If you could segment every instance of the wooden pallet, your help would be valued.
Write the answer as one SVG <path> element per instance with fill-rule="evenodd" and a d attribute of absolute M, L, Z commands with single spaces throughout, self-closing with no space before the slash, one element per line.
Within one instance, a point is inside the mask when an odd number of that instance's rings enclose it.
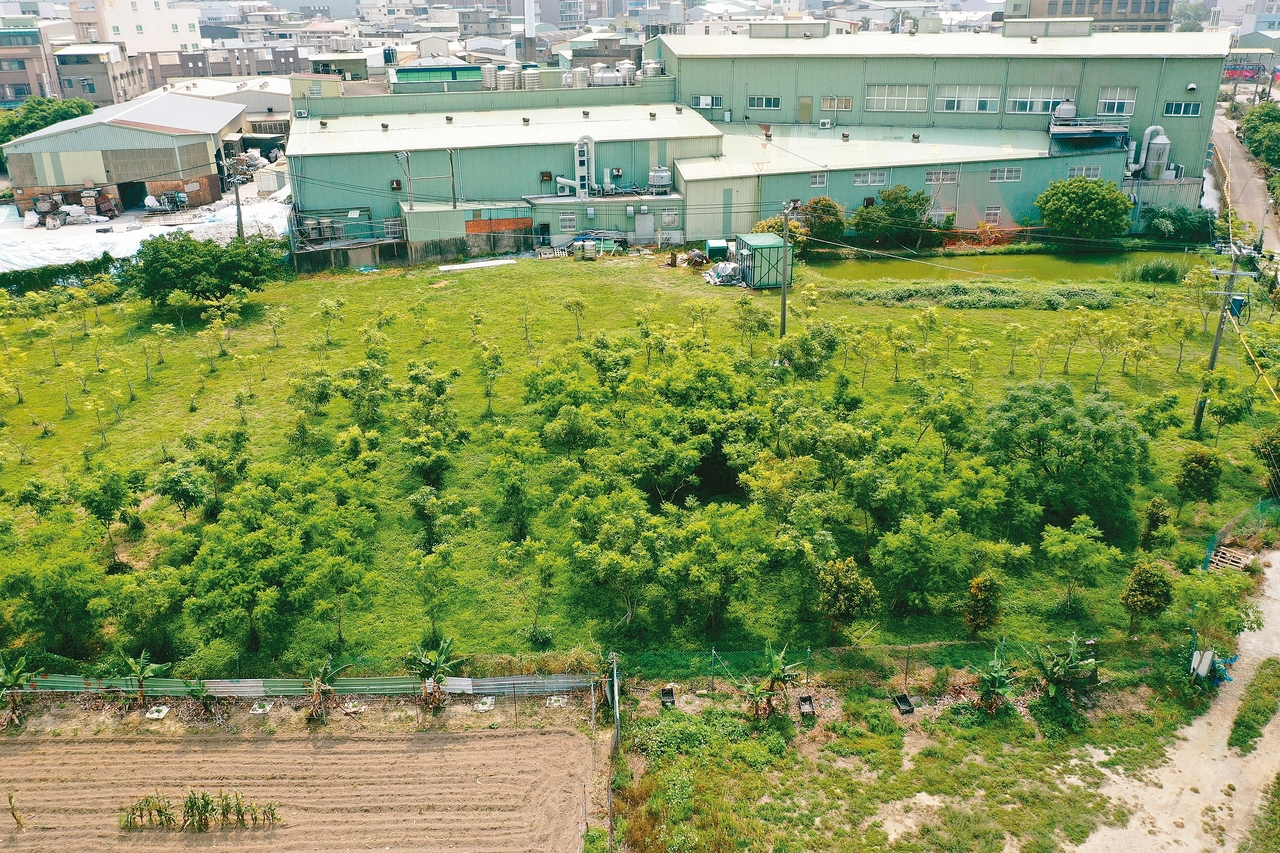
<path fill-rule="evenodd" d="M 1251 554 L 1222 546 L 1215 550 L 1210 559 L 1210 568 L 1246 570 L 1254 558 Z"/>

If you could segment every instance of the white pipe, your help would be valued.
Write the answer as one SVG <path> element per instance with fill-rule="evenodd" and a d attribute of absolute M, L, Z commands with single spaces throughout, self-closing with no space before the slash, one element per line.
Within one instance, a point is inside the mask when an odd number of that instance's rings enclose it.
<path fill-rule="evenodd" d="M 1164 134 L 1164 127 L 1154 125 L 1148 127 L 1144 132 L 1139 161 L 1134 166 L 1133 171 L 1138 173 L 1142 171 L 1146 163 L 1151 138 L 1155 133 Z"/>
<path fill-rule="evenodd" d="M 562 186 L 568 188 L 576 193 L 578 189 L 578 185 L 575 181 L 562 177 L 556 177 L 555 181 L 558 186 Z"/>

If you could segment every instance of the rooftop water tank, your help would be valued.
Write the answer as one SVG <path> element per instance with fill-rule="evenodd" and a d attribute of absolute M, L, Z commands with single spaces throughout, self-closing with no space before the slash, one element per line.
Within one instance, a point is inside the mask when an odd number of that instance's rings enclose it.
<path fill-rule="evenodd" d="M 497 88 L 497 75 L 498 69 L 496 65 L 492 63 L 487 63 L 481 67 L 483 88 L 487 90 L 493 90 Z"/>
<path fill-rule="evenodd" d="M 670 170 L 664 166 L 660 165 L 654 167 L 649 172 L 648 185 L 648 192 L 653 195 L 666 195 L 670 193 L 672 186 L 672 176 Z"/>
<path fill-rule="evenodd" d="M 655 60 L 645 60 L 642 65 L 642 69 L 645 76 L 660 76 L 662 73 L 662 62 Z"/>
<path fill-rule="evenodd" d="M 503 91 L 510 91 L 516 89 L 516 76 L 514 72 L 504 70 L 496 72 L 496 77 L 497 89 Z"/>
<path fill-rule="evenodd" d="M 608 67 L 606 63 L 599 62 L 591 64 L 590 68 L 593 75 L 598 73 Z"/>
<path fill-rule="evenodd" d="M 636 67 L 635 63 L 629 60 L 622 60 L 617 63 L 616 67 L 618 72 L 623 78 L 624 84 L 631 85 L 635 84 Z"/>
<path fill-rule="evenodd" d="M 588 88 L 590 77 L 590 71 L 584 67 L 575 67 L 573 70 L 573 88 Z"/>
<path fill-rule="evenodd" d="M 592 80 L 592 86 L 620 86 L 625 84 L 625 78 L 615 70 L 605 67 L 594 73 Z"/>
<path fill-rule="evenodd" d="M 526 69 L 521 72 L 521 88 L 527 90 L 535 90 L 540 89 L 541 79 L 541 75 L 538 69 Z"/>
<path fill-rule="evenodd" d="M 561 88 L 574 88 L 574 75 L 571 69 L 562 74 L 561 83 Z"/>
<path fill-rule="evenodd" d="M 1077 118 L 1077 105 L 1068 99 L 1060 103 L 1055 109 L 1052 116 L 1056 120 L 1073 120 Z"/>

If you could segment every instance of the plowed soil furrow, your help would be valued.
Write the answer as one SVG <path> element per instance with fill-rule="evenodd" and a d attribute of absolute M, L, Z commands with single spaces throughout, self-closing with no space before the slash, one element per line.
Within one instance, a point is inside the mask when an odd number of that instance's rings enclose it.
<path fill-rule="evenodd" d="M 13 791 L 27 830 L 18 832 L 7 815 L 0 815 L 0 850 L 19 851 L 230 849 L 246 851 L 337 851 L 377 849 L 490 853 L 576 850 L 584 787 L 591 775 L 590 740 L 569 730 L 524 733 L 435 733 L 401 736 L 226 737 L 130 738 L 126 737 L 58 739 L 21 736 L 0 740 L 0 799 Z M 151 830 L 123 832 L 116 827 L 120 807 L 158 789 L 177 804 L 187 789 L 240 791 L 248 799 L 279 802 L 284 825 L 268 830 L 215 830 L 203 836 Z"/>

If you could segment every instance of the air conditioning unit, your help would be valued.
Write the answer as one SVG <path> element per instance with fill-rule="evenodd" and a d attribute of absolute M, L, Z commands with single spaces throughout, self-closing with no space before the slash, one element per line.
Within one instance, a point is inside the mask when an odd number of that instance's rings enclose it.
<path fill-rule="evenodd" d="M 296 109 L 295 112 L 295 118 L 304 119 L 308 117 L 308 111 L 304 109 Z"/>
<path fill-rule="evenodd" d="M 821 119 L 819 123 L 820 128 L 827 129 L 831 128 L 833 125 L 833 121 L 830 119 Z"/>

